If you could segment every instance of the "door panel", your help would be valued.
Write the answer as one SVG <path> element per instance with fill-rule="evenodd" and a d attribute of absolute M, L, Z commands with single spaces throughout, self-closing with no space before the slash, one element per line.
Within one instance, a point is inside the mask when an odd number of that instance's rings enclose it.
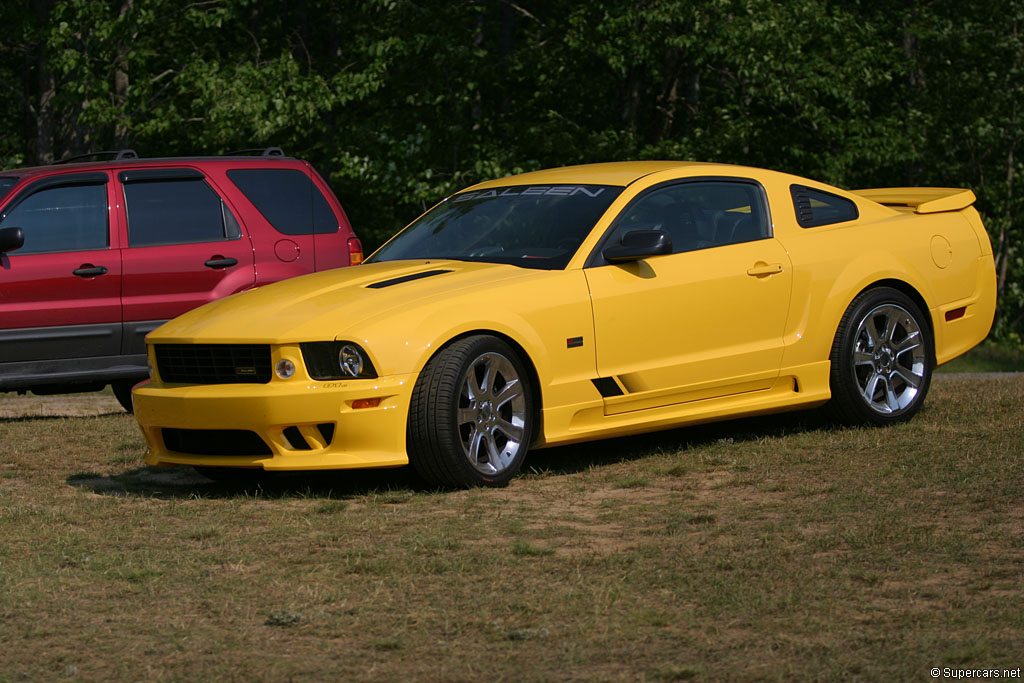
<path fill-rule="evenodd" d="M 606 399 L 606 412 L 611 413 L 656 407 L 686 401 L 769 388 L 779 373 L 791 285 L 791 269 L 787 252 L 772 238 L 645 259 L 631 263 L 585 269 L 594 311 L 598 371 L 602 377 L 615 377 L 626 393 Z"/>
<path fill-rule="evenodd" d="M 118 249 L 109 247 L 107 177 L 104 173 L 59 176 L 40 181 L 18 194 L 4 210 L 1 227 L 21 227 L 25 234 L 25 245 L 19 249 L 0 255 L 0 362 L 7 362 L 114 355 L 120 352 L 121 314 L 120 292 L 121 265 Z"/>
<path fill-rule="evenodd" d="M 121 174 L 127 229 L 128 247 L 122 250 L 123 274 L 123 315 L 126 323 L 169 319 L 208 302 L 251 287 L 255 279 L 253 250 L 250 242 L 242 233 L 233 214 L 200 174 L 178 171 L 178 177 L 174 177 L 174 169 L 166 169 L 161 176 L 151 171 L 145 175 Z M 133 337 L 127 340 L 126 347 L 137 347 Z"/>

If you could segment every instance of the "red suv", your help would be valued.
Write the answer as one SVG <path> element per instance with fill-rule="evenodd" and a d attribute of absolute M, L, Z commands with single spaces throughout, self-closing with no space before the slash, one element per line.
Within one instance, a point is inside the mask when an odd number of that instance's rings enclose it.
<path fill-rule="evenodd" d="M 110 383 L 121 404 L 131 411 L 130 386 L 147 377 L 144 335 L 165 321 L 209 301 L 261 285 L 310 272 L 357 264 L 362 260 L 362 248 L 333 192 L 309 163 L 284 156 L 277 147 L 252 156 L 140 159 L 130 150 L 121 150 L 108 162 L 68 163 L 0 172 L 0 392 L 33 390 L 37 395 L 97 390 Z"/>

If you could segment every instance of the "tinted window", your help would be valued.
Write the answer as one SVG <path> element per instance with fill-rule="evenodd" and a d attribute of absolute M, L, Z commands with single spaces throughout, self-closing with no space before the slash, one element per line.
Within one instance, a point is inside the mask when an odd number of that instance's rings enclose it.
<path fill-rule="evenodd" d="M 17 254 L 104 249 L 108 247 L 107 202 L 106 184 L 70 185 L 53 187 L 36 192 L 28 196 L 11 209 L 0 225 L 4 227 L 22 227 L 24 234 L 24 246 L 11 254 Z"/>
<path fill-rule="evenodd" d="M 815 227 L 858 219 L 859 214 L 856 204 L 849 200 L 830 193 L 799 185 L 791 185 L 791 193 L 794 203 L 798 224 L 803 228 Z"/>
<path fill-rule="evenodd" d="M 238 238 L 240 234 L 237 224 L 215 192 L 201 179 L 175 179 L 132 182 L 123 184 L 124 189 L 128 220 L 129 244 L 134 247 L 167 244 L 196 243 Z"/>
<path fill-rule="evenodd" d="M 671 239 L 674 253 L 696 250 L 761 239 L 769 236 L 768 223 L 760 188 L 753 184 L 741 182 L 692 182 L 663 187 L 642 196 L 625 209 L 619 218 L 608 244 L 617 243 L 623 235 L 634 230 L 663 230 Z"/>
<path fill-rule="evenodd" d="M 333 233 L 338 230 L 339 224 L 328 202 L 306 174 L 295 169 L 236 169 L 227 172 L 229 177 L 276 230 L 287 235 L 322 234 Z"/>
<path fill-rule="evenodd" d="M 411 259 L 449 259 L 507 263 L 519 266 L 544 269 L 564 268 L 585 238 L 622 188 L 592 185 L 578 186 L 539 185 L 505 187 L 461 193 L 450 198 L 422 216 L 372 256 L 371 262 Z"/>
<path fill-rule="evenodd" d="M 17 178 L 6 178 L 0 177 L 0 200 L 2 200 L 13 187 L 17 184 L 18 180 Z"/>

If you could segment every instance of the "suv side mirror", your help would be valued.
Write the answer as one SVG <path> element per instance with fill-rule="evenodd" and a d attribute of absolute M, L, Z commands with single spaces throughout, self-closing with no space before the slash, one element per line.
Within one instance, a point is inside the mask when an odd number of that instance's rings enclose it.
<path fill-rule="evenodd" d="M 603 250 L 602 255 L 608 261 L 614 263 L 639 260 L 647 257 L 672 253 L 672 242 L 668 234 L 661 230 L 636 230 L 623 235 L 620 244 L 611 246 Z"/>
<path fill-rule="evenodd" d="M 0 228 L 0 253 L 12 251 L 21 247 L 24 243 L 24 236 L 22 228 L 18 227 L 8 227 L 6 228 Z"/>

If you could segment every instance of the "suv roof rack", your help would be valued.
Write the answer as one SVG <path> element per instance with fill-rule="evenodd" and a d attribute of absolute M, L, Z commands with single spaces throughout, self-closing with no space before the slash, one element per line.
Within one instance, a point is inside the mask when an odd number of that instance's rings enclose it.
<path fill-rule="evenodd" d="M 257 155 L 265 157 L 274 156 L 285 156 L 285 155 L 281 147 L 274 146 L 263 148 L 253 148 L 236 150 L 224 153 L 223 156 L 246 156 Z"/>
<path fill-rule="evenodd" d="M 53 162 L 54 165 L 71 163 L 77 161 L 109 156 L 114 160 L 138 159 L 139 155 L 132 149 L 124 148 L 126 149 L 94 152 L 75 156 Z"/>

